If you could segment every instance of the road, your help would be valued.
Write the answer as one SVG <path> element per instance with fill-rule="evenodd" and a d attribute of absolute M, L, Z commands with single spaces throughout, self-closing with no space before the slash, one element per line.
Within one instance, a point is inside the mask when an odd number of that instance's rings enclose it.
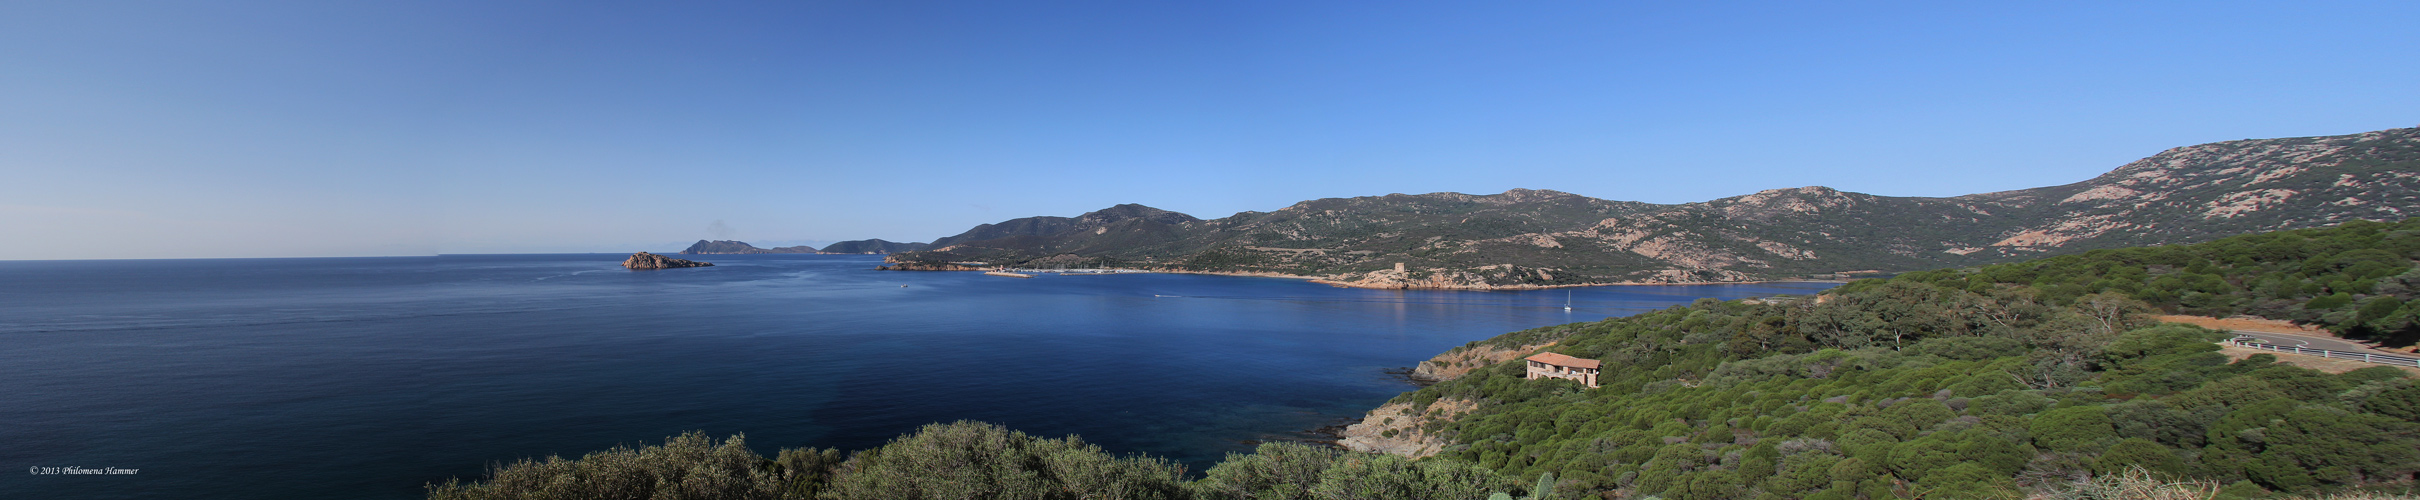
<path fill-rule="evenodd" d="M 2231 330 L 2236 335 L 2256 338 L 2266 343 L 2282 346 L 2290 346 L 2352 352 L 2368 352 L 2409 356 L 2409 353 L 2372 349 L 2369 345 L 2332 337 L 2325 337 L 2306 334 L 2244 330 Z"/>
<path fill-rule="evenodd" d="M 2359 356 L 2334 355 L 2333 357 L 2404 366 L 2420 365 L 2420 358 L 2408 353 L 2374 349 L 2362 344 L 2337 338 L 2303 334 L 2241 330 L 2230 330 L 2235 335 L 2254 338 L 2260 342 L 2283 347 L 2295 347 L 2364 354 Z M 2314 352 L 2305 354 L 2320 354 Z"/>

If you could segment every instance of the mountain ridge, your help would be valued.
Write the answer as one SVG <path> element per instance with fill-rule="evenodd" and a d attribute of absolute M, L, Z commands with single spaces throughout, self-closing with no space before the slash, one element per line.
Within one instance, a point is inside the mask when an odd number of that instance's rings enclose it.
<path fill-rule="evenodd" d="M 1305 200 L 1271 212 L 1248 211 L 1210 220 L 1129 203 L 1075 217 L 1032 217 L 985 225 L 935 242 L 928 250 L 892 254 L 891 263 L 976 261 L 1023 267 L 1118 267 L 1194 272 L 1281 274 L 1358 287 L 1480 289 L 1616 284 L 1732 282 L 1811 278 L 1855 270 L 1901 271 L 1982 264 L 2103 248 L 2197 242 L 2242 233 L 2321 226 L 2348 220 L 2389 220 L 2420 212 L 2420 127 L 2333 136 L 2238 140 L 2172 148 L 2077 183 L 1947 197 L 1893 197 L 1814 186 L 1775 189 L 1699 202 L 1668 204 L 1605 200 L 1552 190 L 1516 189 L 1497 194 L 1427 193 Z"/>

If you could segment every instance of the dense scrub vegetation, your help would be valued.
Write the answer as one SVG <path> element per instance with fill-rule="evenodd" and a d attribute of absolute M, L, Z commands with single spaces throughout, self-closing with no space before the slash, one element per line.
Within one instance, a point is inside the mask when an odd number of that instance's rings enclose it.
<path fill-rule="evenodd" d="M 1702 301 L 1694 305 L 1575 328 L 1553 351 L 1607 361 L 1597 390 L 1558 380 L 1525 380 L 1517 363 L 1500 364 L 1398 398 L 1419 405 L 1447 398 L 1481 402 L 1472 413 L 1425 424 L 1454 440 L 1442 455 L 1519 477 L 1552 471 L 1567 490 L 1669 498 L 1995 498 L 2068 487 L 2078 481 L 2140 467 L 2159 475 L 2221 481 L 2237 492 L 2294 491 L 2410 480 L 2420 464 L 2420 391 L 2401 369 L 2380 367 L 2333 375 L 2281 364 L 2265 354 L 2231 364 L 2212 342 L 2223 335 L 2191 326 L 2146 324 L 2141 303 L 2111 293 L 2080 297 L 2070 306 L 2048 306 L 2020 287 L 1980 294 L 1910 281 L 1868 286 L 1818 302 L 1761 303 Z"/>
<path fill-rule="evenodd" d="M 1198 479 L 1188 479 L 1182 466 L 1152 457 L 1118 457 L 1072 436 L 1060 439 L 1036 437 L 985 423 L 932 424 L 883 446 L 842 457 L 831 449 L 786 449 L 770 460 L 749 450 L 739 436 L 720 442 L 698 433 L 669 438 L 663 445 L 607 450 L 575 460 L 553 457 L 498 466 L 486 482 L 430 485 L 431 500 L 548 499 L 963 499 L 1074 500 L 1078 499 L 1325 500 L 1391 499 L 1479 500 L 1495 493 L 1524 492 L 1524 485 L 1463 461 L 1435 460 L 1417 461 L 1396 456 L 1353 453 L 1299 443 L 1268 443 L 1249 454 L 1233 454 Z"/>
<path fill-rule="evenodd" d="M 1424 424 L 1454 441 L 1441 455 L 1520 477 L 1552 471 L 1572 490 L 1670 498 L 1773 498 L 2000 497 L 2070 487 L 2082 479 L 2140 468 L 2162 477 L 2218 481 L 2234 492 L 2311 490 L 2411 481 L 2420 465 L 2420 387 L 2402 370 L 2382 366 L 2334 375 L 2276 363 L 2266 354 L 2235 362 L 2216 352 L 2219 332 L 2147 320 L 2159 308 L 2199 314 L 2261 313 L 2372 333 L 2408 332 L 2411 259 L 2420 256 L 2420 222 L 2385 224 L 2358 222 L 2337 227 L 2237 237 L 2196 245 L 2115 250 L 1974 269 L 1937 271 L 1852 283 L 1812 300 L 1700 302 L 1634 317 L 1509 334 L 1486 343 L 1534 344 L 1549 336 L 1564 336 L 1553 351 L 1607 362 L 1597 390 L 1554 380 L 1525 380 L 1517 363 L 1494 366 L 1397 398 L 1421 406 L 1443 399 L 1478 401 L 1478 411 Z"/>
<path fill-rule="evenodd" d="M 2420 337 L 2420 303 L 2412 300 L 2420 290 L 2420 271 L 2413 268 L 2414 259 L 2420 259 L 2420 218 L 2395 223 L 2351 222 L 2332 227 L 2236 236 L 2199 244 L 2115 249 L 1969 269 L 1920 272 L 1902 275 L 1891 281 L 1914 281 L 1984 294 L 2008 284 L 2027 285 L 2045 302 L 2064 305 L 2088 294 L 2118 292 L 2171 312 L 2214 316 L 2249 315 L 2318 325 L 2348 337 L 2376 339 L 2391 345 L 2411 346 Z M 1848 291 L 1881 284 L 1877 281 L 1851 284 Z"/>
<path fill-rule="evenodd" d="M 2420 473 L 2420 384 L 2407 371 L 2380 366 L 2335 375 L 2283 364 L 2265 353 L 2234 361 L 2217 352 L 2220 332 L 2148 319 L 2160 309 L 2207 314 L 2251 313 L 2317 322 L 2346 330 L 2398 336 L 2410 329 L 2411 259 L 2420 256 L 2420 223 L 2406 221 L 2257 235 L 2186 246 L 2104 251 L 2032 262 L 1859 281 L 1811 298 L 1699 302 L 1630 317 L 1515 332 L 1474 344 L 1510 347 L 1556 341 L 1552 351 L 1606 362 L 1596 390 L 1563 380 L 1526 380 L 1520 363 L 1500 363 L 1397 397 L 1428 432 L 1452 441 L 1439 455 L 1418 460 L 1283 443 L 1232 456 L 1196 477 L 1164 459 L 1117 456 L 1073 437 L 1044 439 L 977 422 L 936 425 L 844 458 L 837 450 L 790 449 L 771 459 L 754 454 L 736 437 L 720 442 L 692 433 L 655 446 L 499 466 L 486 482 L 431 485 L 432 499 L 546 498 L 1043 499 L 1324 499 L 1637 498 L 1692 499 L 2079 498 L 2256 498 L 2271 494 L 2412 488 Z M 1468 413 L 1431 417 L 1423 408 L 1445 399 L 1478 403 Z"/>

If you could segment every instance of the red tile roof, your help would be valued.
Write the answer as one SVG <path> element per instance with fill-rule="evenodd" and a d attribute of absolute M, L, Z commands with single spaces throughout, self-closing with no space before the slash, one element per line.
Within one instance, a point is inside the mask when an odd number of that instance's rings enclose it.
<path fill-rule="evenodd" d="M 1584 359 L 1557 353 L 1548 352 L 1527 357 L 1526 360 L 1539 362 L 1552 365 L 1580 368 L 1597 369 L 1601 367 L 1601 361 L 1592 359 Z"/>

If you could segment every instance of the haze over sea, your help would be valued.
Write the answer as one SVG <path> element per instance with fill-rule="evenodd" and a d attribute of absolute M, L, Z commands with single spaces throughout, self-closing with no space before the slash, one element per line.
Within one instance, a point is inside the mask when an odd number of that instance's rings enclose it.
<path fill-rule="evenodd" d="M 866 449 L 924 424 L 972 418 L 1047 436 L 1077 434 L 1114 452 L 1162 455 L 1201 468 L 1256 441 L 1307 438 L 1305 431 L 1354 417 L 1411 386 L 1388 373 L 1458 345 L 1513 330 L 1632 314 L 1697 299 L 1811 293 L 1830 285 L 1814 283 L 1579 288 L 1569 291 L 1575 312 L 1564 312 L 1565 291 L 1469 292 L 1343 289 L 1285 279 L 1159 274 L 1001 278 L 971 273 L 871 271 L 878 257 L 806 255 L 708 256 L 716 267 L 638 272 L 617 267 L 624 255 L 568 254 L 374 258 L 0 262 L 0 466 L 137 469 L 135 475 L 19 475 L 0 483 L 5 498 L 417 498 L 426 482 L 477 477 L 490 462 L 556 454 L 571 456 L 700 429 L 719 436 L 742 432 L 759 452 L 802 446 Z"/>

